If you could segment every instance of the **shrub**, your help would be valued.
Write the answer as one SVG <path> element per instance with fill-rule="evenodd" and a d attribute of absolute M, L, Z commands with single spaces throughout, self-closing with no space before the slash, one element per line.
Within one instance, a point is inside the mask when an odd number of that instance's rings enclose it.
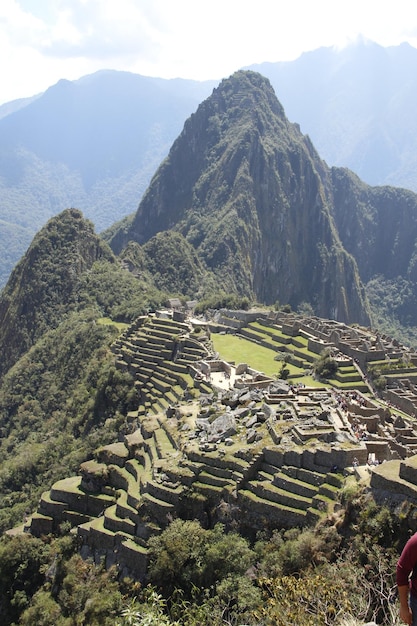
<path fill-rule="evenodd" d="M 313 371 L 318 378 L 324 379 L 333 378 L 335 375 L 338 369 L 337 361 L 333 358 L 331 356 L 330 352 L 327 350 L 322 352 L 321 356 L 314 362 L 313 367 Z"/>

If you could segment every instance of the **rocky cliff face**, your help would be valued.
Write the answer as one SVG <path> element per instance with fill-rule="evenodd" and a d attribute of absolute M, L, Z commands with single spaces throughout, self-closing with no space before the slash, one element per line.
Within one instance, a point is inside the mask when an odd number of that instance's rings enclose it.
<path fill-rule="evenodd" d="M 393 187 L 369 187 L 348 170 L 332 167 L 332 188 L 334 204 L 334 217 L 344 246 L 356 259 L 362 280 L 366 282 L 376 275 L 383 275 L 387 280 L 401 276 L 415 283 L 417 279 L 417 194 L 407 190 Z"/>
<path fill-rule="evenodd" d="M 369 323 L 369 314 L 355 261 L 343 247 L 332 217 L 331 179 L 327 166 L 318 156 L 308 137 L 304 137 L 297 126 L 289 122 L 268 80 L 253 72 L 239 72 L 223 82 L 188 120 L 166 159 L 155 175 L 127 233 L 118 233 L 112 242 L 116 252 L 131 239 L 143 244 L 158 232 L 171 229 L 179 230 L 196 249 L 203 260 L 216 275 L 221 287 L 228 291 L 250 296 L 264 303 L 288 302 L 295 307 L 305 301 L 310 302 L 318 315 L 352 322 Z"/>

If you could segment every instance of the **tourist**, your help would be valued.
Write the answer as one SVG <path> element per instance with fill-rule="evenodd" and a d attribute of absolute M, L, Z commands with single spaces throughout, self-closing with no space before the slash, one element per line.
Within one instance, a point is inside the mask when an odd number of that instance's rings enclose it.
<path fill-rule="evenodd" d="M 400 617 L 402 621 L 410 626 L 417 626 L 417 579 L 415 575 L 417 571 L 417 532 L 406 543 L 397 564 L 396 573 L 396 579 L 400 604 Z"/>

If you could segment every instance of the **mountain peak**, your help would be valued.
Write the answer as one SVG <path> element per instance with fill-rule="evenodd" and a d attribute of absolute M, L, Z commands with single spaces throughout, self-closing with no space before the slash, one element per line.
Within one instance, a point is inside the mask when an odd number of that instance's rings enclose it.
<path fill-rule="evenodd" d="M 24 352 L 28 350 L 45 331 L 55 327 L 68 313 L 76 307 L 77 299 L 77 288 L 81 275 L 99 258 L 113 258 L 110 250 L 94 232 L 92 223 L 84 219 L 82 213 L 76 209 L 67 209 L 58 215 L 50 219 L 35 237 L 26 253 L 13 271 L 7 284 L 0 297 L 0 344 L 3 348 L 0 372 L 5 372 Z"/>
<path fill-rule="evenodd" d="M 217 88 L 213 90 L 213 94 L 222 95 L 225 99 L 232 98 L 235 100 L 236 104 L 242 101 L 259 101 L 262 99 L 267 99 L 270 105 L 282 114 L 284 114 L 283 108 L 279 102 L 272 86 L 268 78 L 255 71 L 249 70 L 239 70 L 233 74 L 228 78 L 222 80 Z M 241 100 L 235 98 L 240 95 Z"/>
<path fill-rule="evenodd" d="M 367 322 L 368 318 L 355 263 L 343 250 L 329 212 L 329 201 L 326 190 L 329 184 L 327 167 L 320 159 L 309 139 L 301 134 L 298 126 L 288 121 L 268 79 L 252 71 L 239 71 L 223 81 L 185 123 L 183 131 L 173 145 L 167 158 L 156 172 L 127 233 L 118 232 L 113 241 L 116 252 L 129 241 L 144 243 L 159 232 L 173 229 L 181 232 L 194 247 L 206 265 L 217 278 L 219 289 L 270 304 L 278 300 L 296 307 L 305 300 L 313 304 L 319 316 Z"/>

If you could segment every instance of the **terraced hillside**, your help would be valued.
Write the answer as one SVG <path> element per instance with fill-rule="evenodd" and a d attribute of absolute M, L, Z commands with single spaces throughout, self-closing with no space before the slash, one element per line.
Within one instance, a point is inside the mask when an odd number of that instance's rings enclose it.
<path fill-rule="evenodd" d="M 51 532 L 65 521 L 75 528 L 83 543 L 83 554 L 105 555 L 108 566 L 115 561 L 121 569 L 142 578 L 146 575 L 148 537 L 162 530 L 174 517 L 199 520 L 206 528 L 218 521 L 252 536 L 259 530 L 307 525 L 316 521 L 333 506 L 346 475 L 367 467 L 370 456 L 380 462 L 411 455 L 417 438 L 406 424 L 399 424 L 390 411 L 359 392 L 355 373 L 351 380 L 353 386 L 349 391 L 321 386 L 308 387 L 295 381 L 274 381 L 244 366 L 222 362 L 212 354 L 209 329 L 226 331 L 224 324 L 195 326 L 191 323 L 151 316 L 140 318 L 122 334 L 113 346 L 117 366 L 133 373 L 139 398 L 138 407 L 126 416 L 126 431 L 119 441 L 97 450 L 93 459 L 81 465 L 79 475 L 60 481 L 41 497 L 38 509 L 27 527 L 35 536 Z M 302 370 L 311 363 L 324 341 L 297 329 L 261 317 L 238 328 L 238 332 L 256 342 L 289 350 L 291 358 L 302 361 Z M 352 367 L 352 360 L 340 355 L 340 361 Z"/>
<path fill-rule="evenodd" d="M 287 355 L 288 361 L 297 371 L 290 377 L 293 382 L 302 381 L 306 371 L 310 370 L 320 354 L 320 352 L 330 346 L 324 342 L 317 342 L 317 338 L 312 336 L 306 329 L 294 328 L 289 334 L 283 330 L 282 324 L 278 324 L 271 320 L 261 318 L 249 323 L 240 329 L 240 334 L 261 345 Z M 335 378 L 331 380 L 332 387 L 354 389 L 367 393 L 368 388 L 354 361 L 346 358 L 342 353 L 336 356 L 338 368 Z"/>
<path fill-rule="evenodd" d="M 149 317 L 139 317 L 127 330 L 114 345 L 113 349 L 118 367 L 128 370 L 135 376 L 140 402 L 137 412 L 128 416 L 130 420 L 148 412 L 157 413 L 184 399 L 194 386 L 194 382 L 189 373 L 189 366 L 209 356 L 209 350 L 204 344 L 204 340 L 195 339 L 189 325 L 184 323 L 167 318 Z M 201 387 L 210 392 L 209 387 Z"/>

